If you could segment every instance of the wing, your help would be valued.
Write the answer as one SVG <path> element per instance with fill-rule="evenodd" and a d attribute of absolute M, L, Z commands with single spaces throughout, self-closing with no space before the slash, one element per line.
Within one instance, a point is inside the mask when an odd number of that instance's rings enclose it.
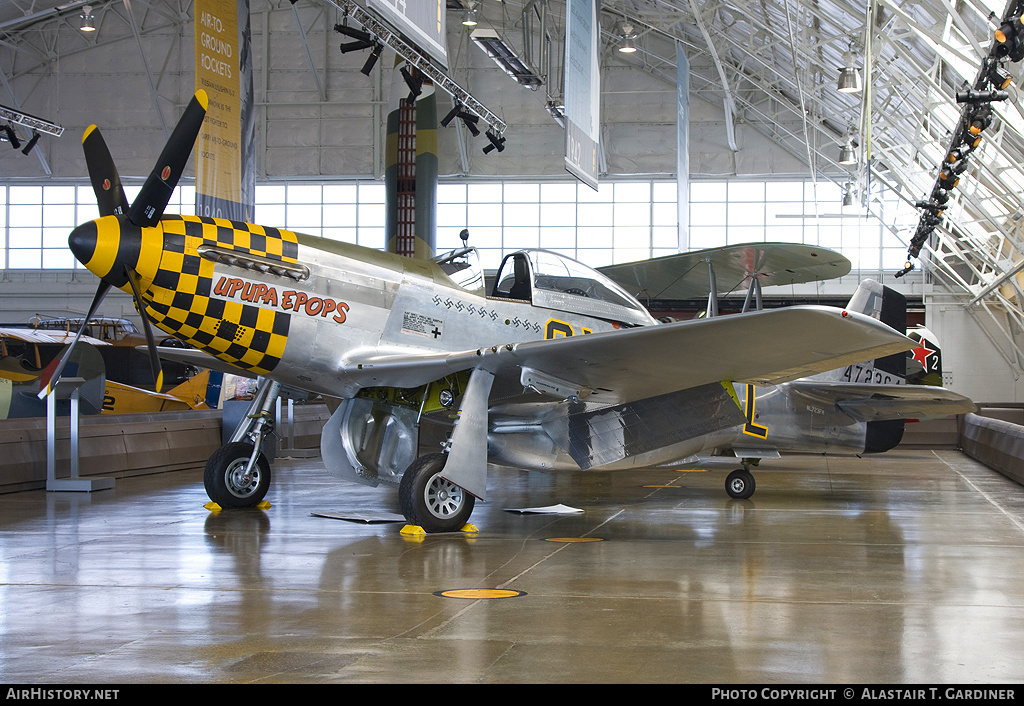
<path fill-rule="evenodd" d="M 753 243 L 676 254 L 637 262 L 607 266 L 598 269 L 642 300 L 647 299 L 680 300 L 707 297 L 710 289 L 708 262 L 714 268 L 718 292 L 727 293 L 745 286 L 750 277 L 757 276 L 762 286 L 785 285 L 824 280 L 844 276 L 851 271 L 851 261 L 839 254 L 819 247 L 781 243 Z"/>
<path fill-rule="evenodd" d="M 192 348 L 181 348 L 165 346 L 157 346 L 156 350 L 160 358 L 171 361 L 193 365 L 199 368 L 206 368 L 227 374 L 251 378 L 257 377 L 251 372 L 231 365 L 201 350 Z M 144 346 L 137 346 L 136 350 L 148 354 L 148 348 Z"/>
<path fill-rule="evenodd" d="M 346 360 L 341 372 L 354 389 L 375 386 L 414 387 L 462 370 L 481 367 L 499 377 L 515 376 L 525 383 L 564 397 L 598 395 L 593 401 L 620 404 L 720 381 L 748 382 L 759 385 L 776 384 L 913 348 L 914 341 L 869 317 L 828 307 L 802 306 L 619 330 L 588 335 L 527 342 L 454 353 L 380 355 Z"/>
<path fill-rule="evenodd" d="M 819 383 L 812 381 L 802 381 L 793 383 L 800 391 L 831 403 L 858 422 L 906 419 L 923 419 L 943 417 L 954 414 L 963 414 L 976 411 L 976 404 L 968 398 L 940 387 L 920 385 L 879 385 L 852 383 Z"/>

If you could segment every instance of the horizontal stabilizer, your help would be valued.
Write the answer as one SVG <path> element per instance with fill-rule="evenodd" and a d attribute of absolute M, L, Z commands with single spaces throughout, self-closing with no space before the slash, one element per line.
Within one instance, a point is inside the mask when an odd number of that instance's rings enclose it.
<path fill-rule="evenodd" d="M 880 385 L 854 383 L 800 382 L 791 383 L 799 392 L 833 404 L 854 419 L 861 422 L 906 419 L 925 419 L 972 412 L 976 410 L 976 404 L 967 397 L 942 388 L 930 386 Z"/>

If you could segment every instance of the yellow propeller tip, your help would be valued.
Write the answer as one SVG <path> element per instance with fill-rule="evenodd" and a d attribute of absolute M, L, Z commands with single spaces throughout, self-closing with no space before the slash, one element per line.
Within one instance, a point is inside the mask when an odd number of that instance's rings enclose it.
<path fill-rule="evenodd" d="M 93 124 L 88 126 L 85 131 L 83 135 L 82 142 L 84 143 L 91 133 L 97 129 L 97 125 Z"/>
<path fill-rule="evenodd" d="M 196 90 L 195 96 L 201 105 L 204 110 L 208 110 L 208 97 L 206 91 L 202 89 Z"/>
<path fill-rule="evenodd" d="M 155 388 L 158 393 L 162 391 L 163 381 L 163 375 L 162 370 L 158 373 Z"/>

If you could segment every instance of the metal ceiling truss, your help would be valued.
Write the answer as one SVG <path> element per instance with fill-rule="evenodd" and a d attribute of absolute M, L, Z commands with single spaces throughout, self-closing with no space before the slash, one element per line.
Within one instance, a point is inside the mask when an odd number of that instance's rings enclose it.
<path fill-rule="evenodd" d="M 496 135 L 500 137 L 507 127 L 504 121 L 476 99 L 470 93 L 451 78 L 448 71 L 438 66 L 432 59 L 415 47 L 404 40 L 399 34 L 364 10 L 352 0 L 323 0 L 360 23 L 376 40 L 388 47 L 432 81 L 434 85 L 448 93 L 465 108 L 473 113 L 490 126 Z"/>
<path fill-rule="evenodd" d="M 9 51 L 0 51 L 0 72 L 10 81 L 36 74 L 41 78 L 52 72 L 56 64 L 97 48 L 133 41 L 148 81 L 158 118 L 166 136 L 168 129 L 161 105 L 161 99 L 174 106 L 176 99 L 163 99 L 158 92 L 164 71 L 154 74 L 150 67 L 152 50 L 145 45 L 143 35 L 171 30 L 180 35 L 184 25 L 191 24 L 191 0 L 91 0 L 97 31 L 88 34 L 79 30 L 80 12 L 86 1 L 63 4 L 52 10 L 38 12 L 18 20 L 11 20 L 0 24 L 0 46 Z M 23 90 L 15 99 L 22 103 L 32 96 Z"/>

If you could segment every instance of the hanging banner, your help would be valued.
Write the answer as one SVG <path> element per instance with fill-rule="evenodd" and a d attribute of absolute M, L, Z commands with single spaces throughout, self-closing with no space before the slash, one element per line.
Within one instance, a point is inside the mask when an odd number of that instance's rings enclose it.
<path fill-rule="evenodd" d="M 395 28 L 409 41 L 427 53 L 440 63 L 442 67 L 447 67 L 445 27 L 446 27 L 446 0 L 417 0 L 413 3 L 406 0 L 367 0 L 366 7 L 377 14 L 389 24 Z"/>
<path fill-rule="evenodd" d="M 689 90 L 690 74 L 689 63 L 681 44 L 677 42 L 677 197 L 678 219 L 678 252 L 688 252 L 690 248 L 689 241 L 689 104 Z"/>
<path fill-rule="evenodd" d="M 206 90 L 209 100 L 207 115 L 196 145 L 196 215 L 250 222 L 254 220 L 253 211 L 255 179 L 253 162 L 254 150 L 253 89 L 248 0 L 195 0 L 195 88 Z"/>
<path fill-rule="evenodd" d="M 600 45 L 599 0 L 568 0 L 566 9 L 565 86 L 565 161 L 567 170 L 594 190 L 598 190 L 598 157 L 600 122 L 600 88 L 599 55 Z"/>

